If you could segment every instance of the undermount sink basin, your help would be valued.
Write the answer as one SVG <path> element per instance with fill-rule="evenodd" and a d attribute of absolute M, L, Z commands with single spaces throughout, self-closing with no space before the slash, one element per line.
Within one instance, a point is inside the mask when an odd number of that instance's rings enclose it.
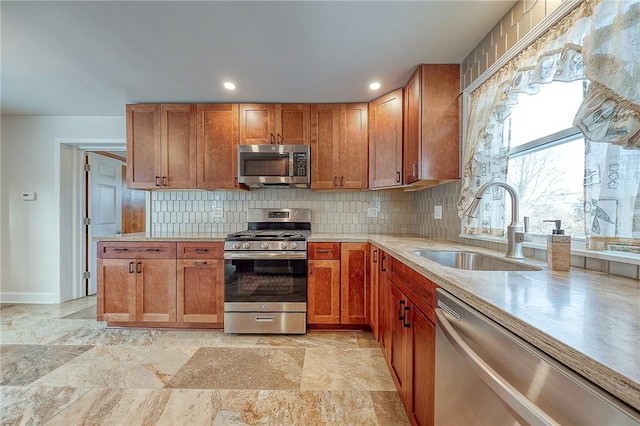
<path fill-rule="evenodd" d="M 413 250 L 412 253 L 445 266 L 458 269 L 488 271 L 540 271 L 541 268 L 515 261 L 511 261 L 504 259 L 473 252 L 463 251 L 427 250 Z"/>

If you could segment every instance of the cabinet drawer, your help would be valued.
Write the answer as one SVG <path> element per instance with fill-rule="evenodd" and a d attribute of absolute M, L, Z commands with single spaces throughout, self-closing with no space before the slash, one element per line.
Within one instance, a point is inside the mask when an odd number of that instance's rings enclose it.
<path fill-rule="evenodd" d="M 313 260 L 339 260 L 341 256 L 340 243 L 309 243 L 308 248 L 308 259 Z"/>
<path fill-rule="evenodd" d="M 176 243 L 166 242 L 99 242 L 97 248 L 97 257 L 105 259 L 148 258 L 176 258 Z"/>
<path fill-rule="evenodd" d="M 223 243 L 199 242 L 177 242 L 177 258 L 182 259 L 223 259 Z"/>
<path fill-rule="evenodd" d="M 410 291 L 419 296 L 429 305 L 433 308 L 436 306 L 436 285 L 431 281 L 405 264 L 394 259 L 389 262 L 390 274 L 392 279 L 395 277 L 399 281 L 403 283 L 408 287 Z M 404 290 L 406 293 L 407 289 Z"/>

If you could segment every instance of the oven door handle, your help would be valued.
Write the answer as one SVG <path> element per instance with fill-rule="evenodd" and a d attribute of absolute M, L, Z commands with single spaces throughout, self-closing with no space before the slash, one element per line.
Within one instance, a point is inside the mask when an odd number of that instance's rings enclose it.
<path fill-rule="evenodd" d="M 252 251 L 248 252 L 224 252 L 224 260 L 234 260 L 238 259 L 243 260 L 298 260 L 302 259 L 303 260 L 307 259 L 307 255 L 305 251 L 279 251 L 275 252 L 261 251 Z"/>

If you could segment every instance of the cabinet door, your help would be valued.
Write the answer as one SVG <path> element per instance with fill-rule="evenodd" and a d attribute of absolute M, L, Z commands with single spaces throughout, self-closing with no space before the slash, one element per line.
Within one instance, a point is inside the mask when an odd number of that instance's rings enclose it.
<path fill-rule="evenodd" d="M 161 187 L 161 113 L 159 104 L 135 104 L 126 106 L 127 158 L 127 187 L 135 189 L 156 189 Z"/>
<path fill-rule="evenodd" d="M 402 137 L 403 133 L 402 124 L 402 89 L 398 89 L 373 101 L 369 105 L 369 128 L 370 132 L 369 151 L 369 188 L 399 186 L 402 182 Z"/>
<path fill-rule="evenodd" d="M 342 106 L 340 113 L 340 128 L 339 161 L 337 172 L 339 179 L 338 183 L 340 188 L 349 189 L 364 189 L 368 188 L 368 151 L 369 147 L 368 130 L 368 108 L 367 104 L 347 104 Z"/>
<path fill-rule="evenodd" d="M 276 144 L 296 144 L 309 145 L 310 104 L 275 104 L 276 112 Z"/>
<path fill-rule="evenodd" d="M 311 106 L 311 144 L 312 176 L 311 187 L 317 189 L 326 189 L 338 187 L 339 179 L 338 173 L 340 160 L 340 104 L 315 104 Z"/>
<path fill-rule="evenodd" d="M 412 305 L 410 311 L 407 312 L 407 321 L 410 325 L 408 336 L 409 336 L 407 365 L 409 370 L 407 376 L 408 384 L 407 397 L 408 412 L 413 424 L 421 426 L 430 426 L 434 424 L 435 354 L 435 326 L 424 313 Z"/>
<path fill-rule="evenodd" d="M 137 321 L 160 322 L 176 322 L 176 260 L 172 259 L 138 259 L 136 262 L 137 285 L 136 306 Z"/>
<path fill-rule="evenodd" d="M 420 145 L 421 139 L 421 109 L 420 74 L 421 68 L 418 67 L 404 89 L 404 116 L 403 157 L 404 183 L 409 184 L 419 180 Z"/>
<path fill-rule="evenodd" d="M 198 104 L 197 112 L 197 187 L 205 189 L 233 189 L 238 187 L 237 177 L 238 173 L 237 149 L 239 134 L 239 116 L 237 104 Z"/>
<path fill-rule="evenodd" d="M 223 323 L 224 277 L 224 261 L 211 259 L 180 259 L 177 265 L 177 322 Z"/>
<path fill-rule="evenodd" d="M 341 246 L 341 324 L 369 324 L 369 306 L 370 302 L 369 279 L 369 252 L 368 243 L 343 243 Z"/>
<path fill-rule="evenodd" d="M 379 287 L 379 340 L 382 351 L 390 369 L 390 352 L 389 354 L 391 335 L 391 324 L 393 319 L 390 313 L 392 304 L 391 285 L 388 279 L 389 265 L 391 261 L 391 257 L 387 255 L 384 251 L 379 250 L 379 277 L 378 281 Z"/>
<path fill-rule="evenodd" d="M 97 295 L 97 319 L 100 321 L 131 322 L 136 321 L 136 284 L 135 261 L 132 259 L 97 259 Z"/>
<path fill-rule="evenodd" d="M 379 342 L 379 276 L 380 250 L 375 245 L 370 245 L 370 276 L 369 280 L 370 286 L 370 309 L 369 322 L 375 337 Z"/>
<path fill-rule="evenodd" d="M 162 104 L 161 108 L 162 174 L 162 187 L 168 189 L 196 188 L 196 106 L 191 104 Z"/>
<path fill-rule="evenodd" d="M 460 91 L 459 64 L 427 64 L 421 66 L 421 94 L 422 98 L 421 137 L 421 179 L 458 179 L 460 175 L 460 154 L 459 95 Z"/>
<path fill-rule="evenodd" d="M 307 322 L 310 324 L 340 324 L 340 260 L 309 260 L 308 265 L 308 293 Z"/>
<path fill-rule="evenodd" d="M 239 104 L 240 118 L 240 135 L 239 144 L 276 144 L 275 125 L 275 105 L 271 104 Z"/>
<path fill-rule="evenodd" d="M 389 315 L 390 315 L 390 324 L 389 361 L 391 373 L 401 398 L 406 406 L 405 397 L 407 390 L 406 377 L 407 379 L 407 333 L 404 326 L 404 313 L 408 302 L 405 296 L 395 285 L 391 285 L 390 288 L 391 299 Z"/>

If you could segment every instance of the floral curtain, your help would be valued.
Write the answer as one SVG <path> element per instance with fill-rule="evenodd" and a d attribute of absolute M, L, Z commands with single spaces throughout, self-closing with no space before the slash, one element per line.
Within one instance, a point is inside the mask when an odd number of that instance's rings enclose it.
<path fill-rule="evenodd" d="M 467 135 L 462 191 L 457 205 L 463 225 L 463 233 L 496 236 L 503 236 L 505 225 L 505 195 L 502 189 L 496 188 L 482 199 L 477 219 L 463 216 L 462 212 L 469 206 L 478 188 L 487 181 L 505 181 L 508 163 L 509 140 L 503 137 L 504 120 L 509 116 L 511 106 L 516 104 L 519 93 L 536 94 L 540 85 L 554 81 L 570 81 L 587 78 L 591 81 L 587 95 L 573 123 L 582 130 L 586 138 L 585 162 L 588 174 L 585 178 L 585 213 L 589 224 L 586 234 L 640 236 L 640 199 L 639 195 L 640 169 L 640 0 L 586 0 L 471 94 L 471 113 Z"/>

